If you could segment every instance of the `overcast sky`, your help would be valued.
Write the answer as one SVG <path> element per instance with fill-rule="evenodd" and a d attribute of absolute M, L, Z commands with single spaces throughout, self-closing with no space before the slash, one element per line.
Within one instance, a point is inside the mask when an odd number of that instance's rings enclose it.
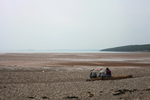
<path fill-rule="evenodd" d="M 101 49 L 113 47 L 126 45 L 143 44 L 150 44 L 150 0 L 0 0 L 0 51 L 22 49 L 39 49 L 43 50 L 48 49 Z"/>

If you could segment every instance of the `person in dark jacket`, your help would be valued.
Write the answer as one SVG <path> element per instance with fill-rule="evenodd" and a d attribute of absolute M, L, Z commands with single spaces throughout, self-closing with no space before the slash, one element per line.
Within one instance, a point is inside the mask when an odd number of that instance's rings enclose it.
<path fill-rule="evenodd" d="M 111 77 L 111 70 L 110 72 L 109 68 L 106 68 L 105 76 L 107 77 Z"/>

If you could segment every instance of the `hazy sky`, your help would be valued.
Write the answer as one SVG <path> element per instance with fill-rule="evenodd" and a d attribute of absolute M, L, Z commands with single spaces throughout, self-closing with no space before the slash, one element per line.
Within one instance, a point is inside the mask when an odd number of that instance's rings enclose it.
<path fill-rule="evenodd" d="M 0 51 L 4 50 L 27 49 L 43 49 L 41 50 L 50 49 L 102 49 L 106 48 L 126 45 L 141 44 L 150 44 L 150 0 L 0 0 Z"/>

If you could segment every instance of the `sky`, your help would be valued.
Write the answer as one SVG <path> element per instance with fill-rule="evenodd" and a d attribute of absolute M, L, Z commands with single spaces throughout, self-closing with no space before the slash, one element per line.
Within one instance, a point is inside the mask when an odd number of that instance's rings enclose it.
<path fill-rule="evenodd" d="M 146 44 L 150 44 L 150 8 L 149 3 L 150 5 L 150 0 L 0 0 L 0 51 L 6 51 L 10 50 L 31 49 L 43 50 L 50 49 L 48 50 L 55 49 L 103 49 L 113 47 L 128 45 Z"/>

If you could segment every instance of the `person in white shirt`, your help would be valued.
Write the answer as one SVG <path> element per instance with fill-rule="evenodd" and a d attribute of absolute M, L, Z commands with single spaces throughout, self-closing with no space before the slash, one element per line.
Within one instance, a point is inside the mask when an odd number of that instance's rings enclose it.
<path fill-rule="evenodd" d="M 101 67 L 98 77 L 105 77 L 105 72 Z"/>

